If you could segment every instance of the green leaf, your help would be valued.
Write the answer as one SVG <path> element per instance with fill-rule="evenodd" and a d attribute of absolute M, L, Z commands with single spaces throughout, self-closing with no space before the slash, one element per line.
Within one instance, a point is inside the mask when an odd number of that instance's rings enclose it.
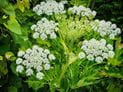
<path fill-rule="evenodd" d="M 0 48 L 3 48 L 1 49 L 0 50 L 0 54 L 2 54 L 2 55 L 9 50 L 10 50 L 9 46 L 6 46 L 9 44 L 2 44 L 1 46 L 0 44 Z"/>
<path fill-rule="evenodd" d="M 18 74 L 16 71 L 16 65 L 14 61 L 13 63 L 11 63 L 10 67 L 12 71 L 15 75 L 19 75 Z"/>
<path fill-rule="evenodd" d="M 107 89 L 109 90 L 106 92 L 123 92 L 121 91 L 122 89 L 120 87 L 120 85 L 118 86 L 114 84 L 110 84 Z"/>
<path fill-rule="evenodd" d="M 6 75 L 8 72 L 7 65 L 6 61 L 2 61 L 4 60 L 0 61 L 0 77 L 2 75 Z"/>
<path fill-rule="evenodd" d="M 38 39 L 36 40 L 38 44 L 42 45 L 46 45 L 48 47 L 52 46 L 51 45 L 48 41 L 40 40 L 42 39 Z"/>
<path fill-rule="evenodd" d="M 15 16 L 15 8 L 10 4 L 8 4 L 8 5 L 2 8 L 2 9 L 6 14 L 11 16 Z"/>
<path fill-rule="evenodd" d="M 32 44 L 31 43 L 28 38 L 28 36 L 19 35 L 15 34 L 12 34 L 12 36 L 14 40 L 15 44 L 19 44 L 21 48 L 27 48 L 31 47 Z"/>
<path fill-rule="evenodd" d="M 4 24 L 6 28 L 7 28 L 12 32 L 16 34 L 21 35 L 22 34 L 21 29 L 21 27 L 17 20 L 16 20 L 14 16 L 10 16 L 10 18 L 7 23 L 8 24 Z"/>
<path fill-rule="evenodd" d="M 1 36 L 0 41 L 0 49 L 1 47 L 0 51 L 0 55 L 4 55 L 6 52 L 10 50 L 10 45 L 11 41 L 9 40 L 11 40 L 9 36 L 7 35 L 5 38 L 4 35 L 1 35 L 0 38 Z"/>
<path fill-rule="evenodd" d="M 76 6 L 81 5 L 87 6 L 87 5 L 89 1 L 90 0 L 71 0 L 70 4 L 71 3 L 73 5 L 78 5 Z"/>
<path fill-rule="evenodd" d="M 13 74 L 9 75 L 9 85 L 13 86 L 19 89 L 20 88 L 22 87 L 22 79 L 19 77 Z"/>
<path fill-rule="evenodd" d="M 0 61 L 2 61 L 3 60 L 3 56 L 0 56 Z"/>
<path fill-rule="evenodd" d="M 8 0 L 0 0 L 0 8 L 6 6 L 8 4 Z"/>
<path fill-rule="evenodd" d="M 31 87 L 35 90 L 37 90 L 42 87 L 44 86 L 44 82 L 41 80 L 42 81 L 38 80 L 27 80 L 26 82 L 28 83 L 29 87 Z"/>
<path fill-rule="evenodd" d="M 17 88 L 13 86 L 9 86 L 11 87 L 8 87 L 8 92 L 18 92 Z"/>
<path fill-rule="evenodd" d="M 6 59 L 8 59 L 8 60 L 15 55 L 13 53 L 9 51 L 10 52 L 6 52 L 5 55 Z"/>
<path fill-rule="evenodd" d="M 25 8 L 28 8 L 28 10 L 30 5 L 29 0 L 17 0 L 17 5 L 19 9 L 23 12 L 25 11 Z"/>

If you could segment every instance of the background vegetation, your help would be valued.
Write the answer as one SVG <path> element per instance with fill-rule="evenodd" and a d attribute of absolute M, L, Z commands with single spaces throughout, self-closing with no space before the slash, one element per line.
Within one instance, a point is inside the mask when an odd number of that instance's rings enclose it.
<path fill-rule="evenodd" d="M 23 47 L 21 48 L 26 48 L 31 46 L 31 44 L 28 38 L 28 33 L 30 33 L 30 27 L 34 22 L 34 18 L 38 20 L 41 19 L 30 10 L 35 6 L 35 5 L 41 1 L 42 0 L 30 0 L 30 3 L 29 0 L 0 0 L 0 92 L 33 92 L 34 90 L 27 85 L 24 78 L 20 78 L 15 75 L 12 70 L 14 70 L 12 65 L 16 57 L 15 57 L 18 50 L 18 48 Z M 94 10 L 98 12 L 96 18 L 100 19 L 100 20 L 104 19 L 108 21 L 109 20 L 118 25 L 118 27 L 122 28 L 123 30 L 123 1 L 121 0 L 70 0 L 68 1 L 73 5 L 81 5 L 81 4 Z M 98 83 L 93 85 L 91 85 L 84 87 L 78 88 L 75 90 L 71 90 L 71 92 L 122 92 L 123 90 L 123 63 L 118 64 L 105 66 L 105 72 L 104 72 L 102 80 Z M 47 85 L 38 90 L 38 92 L 48 92 L 48 87 Z M 117 43 L 119 48 L 123 48 L 123 43 L 122 45 L 123 39 L 122 40 L 121 38 Z M 122 37 L 123 38 L 123 32 L 121 35 Z M 23 30 L 22 32 L 19 30 Z M 120 56 L 123 57 L 123 55 Z M 59 1 L 61 0 L 56 0 Z"/>

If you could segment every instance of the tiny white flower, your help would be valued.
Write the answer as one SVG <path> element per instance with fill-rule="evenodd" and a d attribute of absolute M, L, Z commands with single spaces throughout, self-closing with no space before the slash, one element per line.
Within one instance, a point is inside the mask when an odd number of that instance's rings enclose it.
<path fill-rule="evenodd" d="M 113 46 L 110 44 L 108 44 L 107 47 L 109 50 L 113 50 Z"/>
<path fill-rule="evenodd" d="M 16 72 L 22 73 L 24 69 L 25 68 L 21 65 L 18 65 L 16 68 Z"/>
<path fill-rule="evenodd" d="M 29 69 L 26 70 L 26 76 L 31 76 L 33 74 L 33 70 L 29 68 Z"/>
<path fill-rule="evenodd" d="M 46 30 L 46 34 L 50 34 L 49 35 L 51 34 L 51 30 Z"/>
<path fill-rule="evenodd" d="M 37 27 L 36 26 L 35 24 L 31 26 L 31 30 L 33 30 Z"/>
<path fill-rule="evenodd" d="M 43 40 L 47 39 L 47 35 L 44 33 L 43 32 L 40 36 L 41 39 Z"/>
<path fill-rule="evenodd" d="M 55 29 L 56 33 L 59 29 L 57 26 Z M 56 23 L 57 25 L 59 24 L 57 23 Z"/>
<path fill-rule="evenodd" d="M 103 38 L 106 34 L 106 32 L 100 32 L 100 34 Z"/>
<path fill-rule="evenodd" d="M 106 47 L 105 47 L 101 49 L 105 52 L 108 52 L 108 48 Z"/>
<path fill-rule="evenodd" d="M 105 39 L 101 39 L 100 42 L 101 45 L 102 43 L 105 47 L 106 43 L 106 40 Z"/>
<path fill-rule="evenodd" d="M 55 60 L 55 56 L 52 54 L 49 55 L 49 60 Z"/>
<path fill-rule="evenodd" d="M 46 53 L 42 53 L 42 56 L 43 58 L 47 58 L 47 54 Z"/>
<path fill-rule="evenodd" d="M 34 44 L 32 49 L 34 50 L 38 50 L 40 48 L 36 45 L 35 46 Z"/>
<path fill-rule="evenodd" d="M 108 53 L 102 53 L 103 58 L 106 59 L 108 58 Z"/>
<path fill-rule="evenodd" d="M 43 63 L 46 64 L 46 63 L 50 63 L 48 59 L 46 57 L 44 60 L 43 58 Z"/>
<path fill-rule="evenodd" d="M 20 50 L 18 53 L 18 57 L 22 57 L 25 53 L 24 51 Z"/>
<path fill-rule="evenodd" d="M 93 11 L 92 14 L 94 16 L 96 16 L 96 11 Z"/>
<path fill-rule="evenodd" d="M 101 57 L 96 57 L 95 61 L 98 63 L 102 63 L 103 62 L 103 58 Z"/>
<path fill-rule="evenodd" d="M 29 54 L 26 54 L 23 56 L 26 60 L 29 56 Z"/>
<path fill-rule="evenodd" d="M 44 53 L 49 54 L 50 54 L 50 52 L 47 48 L 46 50 L 45 48 Z"/>
<path fill-rule="evenodd" d="M 112 24 L 111 27 L 113 29 L 117 28 L 116 24 Z"/>
<path fill-rule="evenodd" d="M 35 39 L 39 38 L 39 33 L 37 32 L 36 31 L 33 35 L 34 40 Z"/>
<path fill-rule="evenodd" d="M 29 63 L 27 60 L 23 60 L 22 64 L 25 66 Z"/>
<path fill-rule="evenodd" d="M 44 64 L 44 68 L 45 70 L 49 70 L 51 68 L 50 64 Z"/>
<path fill-rule="evenodd" d="M 50 34 L 50 38 L 53 39 L 55 39 L 57 37 L 55 33 L 54 32 Z"/>
<path fill-rule="evenodd" d="M 34 66 L 30 63 L 29 62 L 26 66 L 27 70 L 29 68 L 32 68 Z"/>
<path fill-rule="evenodd" d="M 45 75 L 41 72 L 39 72 L 36 74 L 36 78 L 40 80 L 42 80 L 44 76 Z"/>
<path fill-rule="evenodd" d="M 109 55 L 110 58 L 113 58 L 115 54 L 113 51 L 109 51 L 108 55 Z"/>
<path fill-rule="evenodd" d="M 81 59 L 85 58 L 85 53 L 84 52 L 80 52 L 78 56 L 79 56 L 80 60 Z"/>
<path fill-rule="evenodd" d="M 114 39 L 115 37 L 115 35 L 114 34 L 110 34 L 109 37 L 110 39 Z"/>
<path fill-rule="evenodd" d="M 40 65 L 36 67 L 37 72 L 39 72 L 43 69 L 42 66 L 40 66 Z"/>
<path fill-rule="evenodd" d="M 116 28 L 117 33 L 120 34 L 121 33 L 121 29 L 120 28 Z"/>
<path fill-rule="evenodd" d="M 97 55 L 102 55 L 102 51 L 100 50 L 95 51 L 97 52 Z"/>
<path fill-rule="evenodd" d="M 16 64 L 21 64 L 23 60 L 22 58 L 19 58 L 16 60 Z"/>
<path fill-rule="evenodd" d="M 94 60 L 94 56 L 90 54 L 87 56 L 87 58 L 88 60 L 93 61 Z"/>
<path fill-rule="evenodd" d="M 27 49 L 26 52 L 28 54 L 30 54 L 32 50 L 31 49 Z"/>
<path fill-rule="evenodd" d="M 81 48 L 81 49 L 86 50 L 87 50 L 87 46 L 85 45 L 84 44 Z"/>

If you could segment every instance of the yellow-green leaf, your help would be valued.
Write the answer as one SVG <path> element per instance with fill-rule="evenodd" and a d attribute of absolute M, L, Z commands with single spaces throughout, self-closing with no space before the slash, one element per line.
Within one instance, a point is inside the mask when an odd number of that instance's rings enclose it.
<path fill-rule="evenodd" d="M 21 35 L 22 34 L 21 30 L 21 26 L 20 25 L 16 19 L 15 16 L 10 16 L 10 18 L 7 22 L 7 24 L 4 24 L 6 28 L 7 28 L 12 32 L 16 34 Z"/>
<path fill-rule="evenodd" d="M 25 11 L 25 8 L 28 8 L 28 10 L 30 5 L 29 0 L 17 0 L 17 5 L 19 9 L 23 12 Z"/>

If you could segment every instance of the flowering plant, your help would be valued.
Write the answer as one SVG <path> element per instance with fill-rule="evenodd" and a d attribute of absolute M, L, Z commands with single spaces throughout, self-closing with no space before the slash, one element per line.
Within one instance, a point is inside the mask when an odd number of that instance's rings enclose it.
<path fill-rule="evenodd" d="M 21 36 L 20 38 L 24 44 L 16 51 L 16 59 L 13 60 L 11 67 L 13 72 L 20 78 L 24 79 L 26 83 L 36 91 L 40 90 L 42 88 L 48 89 L 51 92 L 57 92 L 55 91 L 64 92 L 72 92 L 72 90 L 83 87 L 88 88 L 89 86 L 93 87 L 98 84 L 101 83 L 104 77 L 112 77 L 112 76 L 117 78 L 117 76 L 109 73 L 109 68 L 115 67 L 119 67 L 122 63 L 122 59 L 118 57 L 122 56 L 122 48 L 117 45 L 117 41 L 121 39 L 120 35 L 122 31 L 117 25 L 108 21 L 95 19 L 96 11 L 92 10 L 81 5 L 77 6 L 76 5 L 70 6 L 69 2 L 63 1 L 58 2 L 54 0 L 47 0 L 41 2 L 35 6 L 34 6 L 32 10 L 33 11 L 32 16 L 34 21 L 29 24 L 29 28 L 22 28 L 24 31 L 28 29 L 30 31 L 25 33 L 26 35 Z M 10 30 L 12 30 L 9 25 L 10 21 L 5 26 Z M 123 76 L 119 74 L 120 75 L 119 79 L 123 79 Z M 14 36 L 17 41 L 17 36 L 14 35 Z M 21 35 L 25 32 L 20 32 Z M 12 16 L 12 19 L 16 20 Z"/>

